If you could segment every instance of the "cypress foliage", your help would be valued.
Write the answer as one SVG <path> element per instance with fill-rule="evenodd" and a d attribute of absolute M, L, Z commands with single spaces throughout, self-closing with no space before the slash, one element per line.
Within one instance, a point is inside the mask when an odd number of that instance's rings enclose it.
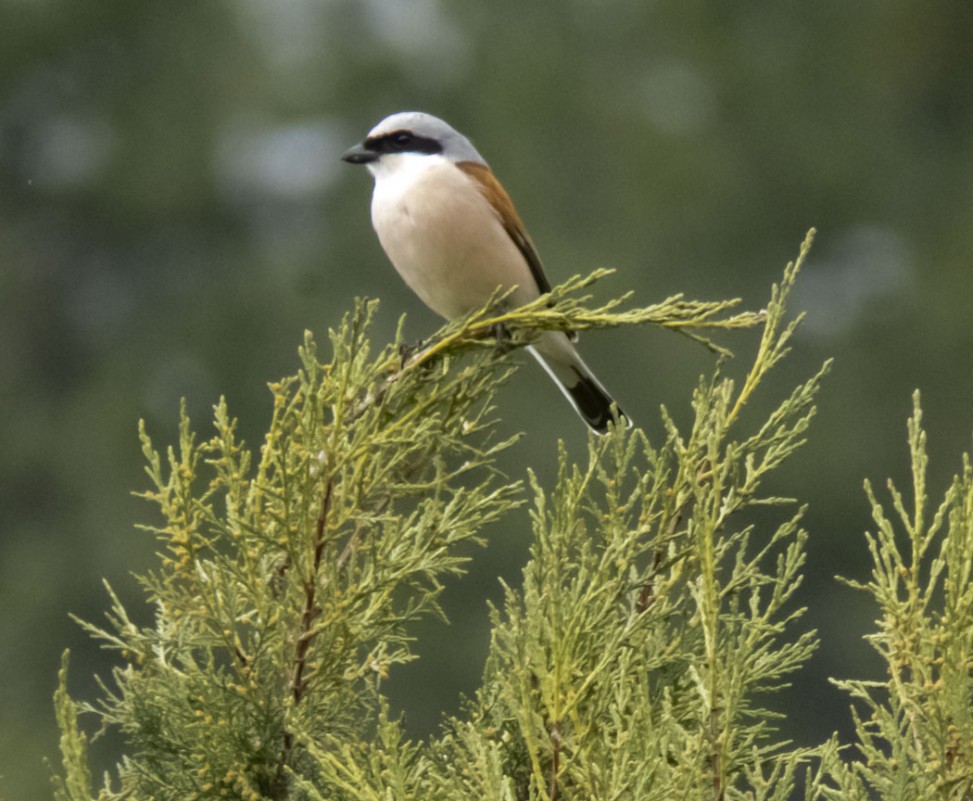
<path fill-rule="evenodd" d="M 793 603 L 805 557 L 800 506 L 764 493 L 764 478 L 803 444 L 827 365 L 793 390 L 764 421 L 741 422 L 747 403 L 788 349 L 798 318 L 787 320 L 785 302 L 810 246 L 810 235 L 762 313 L 736 312 L 734 302 L 702 303 L 674 297 L 649 308 L 625 308 L 627 297 L 593 308 L 584 290 L 607 271 L 571 280 L 537 303 L 496 314 L 497 303 L 444 328 L 428 345 L 408 349 L 401 336 L 374 355 L 368 335 L 377 304 L 360 301 L 330 335 L 330 358 L 322 363 L 314 339 L 306 334 L 298 374 L 271 385 L 274 416 L 257 454 L 240 442 L 226 401 L 214 408 L 215 435 L 200 442 L 183 410 L 178 445 L 161 453 L 141 430 L 150 488 L 142 495 L 160 509 L 158 567 L 141 578 L 156 623 L 137 627 L 111 589 L 107 625 L 81 623 L 121 661 L 96 702 L 76 703 L 67 692 L 67 656 L 55 701 L 61 732 L 62 767 L 54 782 L 57 801 L 100 799 L 281 799 L 363 801 L 386 799 L 787 799 L 803 784 L 805 798 L 967 798 L 971 787 L 970 654 L 973 650 L 973 480 L 968 462 L 929 525 L 925 515 L 925 460 L 918 406 L 909 430 L 916 473 L 914 515 L 893 489 L 893 505 L 911 541 L 911 556 L 900 556 L 891 524 L 871 495 L 878 531 L 869 541 L 877 566 L 867 589 L 883 607 L 882 629 L 872 640 L 891 666 L 889 683 L 840 682 L 868 713 L 856 718 L 864 762 L 845 761 L 836 742 L 800 749 L 778 737 L 768 695 L 789 681 L 814 651 L 816 635 L 797 626 L 802 610 Z M 513 442 L 495 434 L 493 394 L 514 368 L 506 355 L 544 328 L 579 330 L 633 324 L 662 325 L 725 353 L 712 332 L 761 326 L 755 361 L 739 386 L 718 367 L 694 389 L 690 429 L 682 431 L 663 409 L 665 436 L 655 445 L 637 428 L 589 438 L 588 458 L 575 464 L 562 448 L 556 485 L 547 488 L 530 472 L 526 482 L 501 475 L 495 457 Z M 485 525 L 530 501 L 533 542 L 520 587 L 504 587 L 503 603 L 491 611 L 492 641 L 480 691 L 427 742 L 409 741 L 383 698 L 382 679 L 412 657 L 412 623 L 437 612 L 442 578 L 461 573 Z M 115 771 L 94 790 L 79 712 L 122 732 L 124 747 Z M 939 557 L 929 560 L 931 542 L 946 529 Z M 773 525 L 755 508 L 778 508 Z M 505 348 L 496 348 L 495 331 L 506 330 Z"/>
<path fill-rule="evenodd" d="M 846 583 L 871 595 L 879 608 L 878 629 L 866 638 L 887 665 L 886 681 L 839 680 L 834 682 L 855 700 L 854 720 L 861 759 L 837 769 L 839 791 L 828 793 L 829 798 L 854 799 L 967 801 L 973 797 L 973 471 L 969 454 L 963 454 L 962 468 L 931 516 L 926 477 L 928 463 L 919 392 L 913 394 L 914 412 L 907 425 L 912 469 L 912 509 L 892 481 L 888 481 L 892 512 L 879 502 L 869 482 L 864 483 L 876 530 L 866 536 L 874 565 L 868 582 L 845 579 Z"/>

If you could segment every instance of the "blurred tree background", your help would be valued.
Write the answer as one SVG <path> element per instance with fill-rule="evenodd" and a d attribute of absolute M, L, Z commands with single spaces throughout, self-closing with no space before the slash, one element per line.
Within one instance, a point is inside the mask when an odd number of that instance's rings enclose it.
<path fill-rule="evenodd" d="M 778 476 L 774 492 L 810 502 L 809 579 L 800 597 L 824 643 L 800 684 L 774 702 L 787 714 L 784 729 L 802 745 L 851 728 L 846 702 L 826 677 L 872 677 L 879 668 L 861 637 L 875 613 L 832 575 L 864 576 L 868 514 L 861 480 L 908 476 L 905 424 L 913 387 L 923 389 L 935 496 L 944 489 L 973 430 L 973 269 L 973 47 L 973 5 L 944 0 L 784 3 L 590 1 L 262 0 L 166 4 L 135 0 L 0 0 L 0 796 L 39 799 L 49 794 L 43 758 L 57 751 L 51 700 L 61 649 L 72 647 L 72 691 L 90 698 L 113 662 L 80 632 L 67 613 L 100 621 L 107 600 L 99 579 L 106 577 L 130 607 L 140 593 L 128 573 L 152 565 L 154 542 L 132 528 L 152 511 L 128 492 L 145 488 L 135 424 L 143 417 L 157 442 L 173 442 L 180 396 L 202 429 L 219 394 L 226 394 L 249 443 L 257 447 L 271 413 L 266 382 L 295 371 L 303 329 L 322 335 L 358 294 L 381 297 L 388 336 L 404 311 L 415 339 L 439 325 L 393 274 L 369 227 L 370 180 L 338 156 L 387 113 L 416 107 L 443 116 L 475 141 L 514 197 L 554 281 L 603 265 L 619 272 L 596 289 L 602 299 L 632 289 L 643 305 L 677 291 L 706 300 L 738 296 L 757 309 L 812 224 L 820 233 L 794 304 L 809 312 L 793 354 L 776 378 L 781 393 L 836 355 L 808 446 Z M 423 735 L 477 683 L 487 645 L 486 600 L 499 598 L 498 576 L 517 584 L 529 530 L 526 511 L 496 526 L 470 577 L 445 589 L 451 626 L 431 621 L 421 633 L 420 660 L 391 678 L 390 689 L 413 734 Z M 694 382 L 713 362 L 700 347 L 657 330 L 631 330 L 586 336 L 582 351 L 628 412 L 658 438 L 660 403 L 685 423 Z M 540 371 L 529 364 L 501 394 L 502 430 L 527 432 L 504 464 L 512 475 L 532 466 L 549 483 L 560 436 L 580 455 L 586 430 Z M 728 345 L 749 354 L 757 342 L 743 333 Z M 110 736 L 94 749 L 106 760 L 113 754 Z"/>

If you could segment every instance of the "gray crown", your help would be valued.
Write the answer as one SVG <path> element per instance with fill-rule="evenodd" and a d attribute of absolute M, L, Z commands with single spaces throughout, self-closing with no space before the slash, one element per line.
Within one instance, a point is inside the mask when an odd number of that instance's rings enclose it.
<path fill-rule="evenodd" d="M 419 137 L 435 140 L 442 145 L 444 156 L 454 162 L 470 161 L 486 164 L 485 160 L 468 139 L 441 119 L 425 112 L 407 111 L 390 115 L 377 124 L 368 134 L 368 139 L 378 138 L 397 131 L 408 131 Z"/>

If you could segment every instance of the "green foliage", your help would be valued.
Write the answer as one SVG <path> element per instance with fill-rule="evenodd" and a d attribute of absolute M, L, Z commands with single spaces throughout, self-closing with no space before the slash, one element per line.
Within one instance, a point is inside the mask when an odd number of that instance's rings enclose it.
<path fill-rule="evenodd" d="M 917 391 L 914 397 L 914 413 L 908 424 L 913 486 L 912 511 L 892 481 L 888 482 L 894 516 L 889 517 L 867 481 L 865 486 L 877 531 L 867 537 L 874 564 L 870 582 L 846 581 L 852 586 L 870 593 L 880 608 L 878 631 L 867 638 L 888 666 L 887 681 L 837 681 L 859 704 L 854 719 L 863 761 L 840 773 L 842 791 L 833 798 L 868 798 L 867 787 L 884 801 L 910 801 L 918 798 L 957 801 L 973 798 L 973 471 L 969 455 L 964 455 L 963 467 L 932 516 L 928 515 L 926 438 Z"/>
<path fill-rule="evenodd" d="M 237 798 L 668 797 L 673 793 L 760 787 L 760 797 L 784 797 L 804 752 L 782 749 L 754 696 L 777 687 L 814 648 L 810 632 L 787 644 L 779 636 L 800 610 L 780 610 L 799 584 L 804 542 L 794 515 L 756 546 L 742 510 L 778 500 L 759 495 L 762 476 L 800 445 L 821 373 L 793 394 L 754 435 L 731 435 L 744 400 L 784 350 L 793 325 L 783 326 L 783 302 L 800 264 L 789 267 L 765 314 L 729 314 L 732 304 L 687 302 L 677 296 L 648 309 L 618 310 L 624 299 L 593 309 L 575 295 L 603 273 L 571 281 L 547 299 L 497 316 L 486 309 L 446 328 L 431 344 L 411 352 L 399 340 L 372 358 L 366 336 L 376 305 L 361 302 L 331 336 L 332 360 L 322 364 L 309 334 L 301 351 L 302 370 L 273 386 L 274 414 L 256 465 L 240 442 L 225 401 L 215 407 L 215 436 L 199 444 L 184 410 L 178 446 L 161 455 L 141 431 L 151 489 L 142 495 L 160 508 L 160 568 L 141 579 L 155 610 L 155 626 L 138 628 L 113 593 L 108 628 L 83 624 L 124 660 L 98 703 L 84 708 L 124 734 L 127 750 L 103 798 Z M 440 579 L 463 569 L 464 544 L 478 541 L 483 526 L 522 503 L 521 483 L 498 475 L 492 460 L 510 441 L 494 442 L 490 420 L 493 390 L 512 370 L 489 338 L 499 323 L 513 331 L 514 346 L 530 340 L 532 330 L 656 323 L 704 340 L 706 329 L 750 327 L 764 321 L 764 344 L 740 394 L 720 370 L 696 389 L 694 429 L 684 436 L 668 416 L 665 442 L 655 449 L 640 431 L 618 431 L 593 443 L 586 467 L 574 466 L 563 451 L 557 487 L 547 493 L 532 475 L 535 542 L 520 591 L 507 588 L 504 608 L 494 611 L 494 639 L 482 689 L 462 719 L 451 720 L 442 736 L 426 744 L 405 743 L 381 696 L 381 681 L 395 665 L 411 659 L 409 624 L 437 608 Z M 86 798 L 85 746 L 63 678 L 57 701 L 64 738 L 61 798 Z"/>
<path fill-rule="evenodd" d="M 763 476 L 798 447 L 814 410 L 811 403 L 826 367 L 784 401 L 755 435 L 734 437 L 738 409 L 784 351 L 794 325 L 783 323 L 783 304 L 799 265 L 790 265 L 768 308 L 762 344 L 753 369 L 740 391 L 720 373 L 699 385 L 694 397 L 695 422 L 687 436 L 667 417 L 667 438 L 654 449 L 641 432 L 618 434 L 593 445 L 586 466 L 573 465 L 562 451 L 557 485 L 548 493 L 532 477 L 534 543 L 521 590 L 506 588 L 504 608 L 493 612 L 494 635 L 483 687 L 464 720 L 452 720 L 452 730 L 431 747 L 444 752 L 450 798 L 745 798 L 787 798 L 797 769 L 810 753 L 773 740 L 773 716 L 757 699 L 776 688 L 810 656 L 815 636 L 807 631 L 788 642 L 781 635 L 803 610 L 783 608 L 799 585 L 805 535 L 798 527 L 800 512 L 783 520 L 769 536 L 758 534 L 742 513 L 751 506 L 782 502 L 759 493 Z"/>
<path fill-rule="evenodd" d="M 732 306 L 671 299 L 651 308 L 620 310 L 623 299 L 595 308 L 577 294 L 603 273 L 572 281 L 536 303 L 498 316 L 489 307 L 447 327 L 429 344 L 414 350 L 397 340 L 373 356 L 367 339 L 376 304 L 360 303 L 330 335 L 332 358 L 323 364 L 307 334 L 299 374 L 272 385 L 274 412 L 266 440 L 253 463 L 223 400 L 215 409 L 215 436 L 199 443 L 183 411 L 179 445 L 162 456 L 141 431 L 151 488 L 143 495 L 161 511 L 159 569 L 141 579 L 156 615 L 153 627 L 137 627 L 114 593 L 107 627 L 82 624 L 123 660 L 97 703 L 78 705 L 66 692 L 66 660 L 56 701 L 62 738 L 62 775 L 54 780 L 57 801 L 92 798 L 79 708 L 123 733 L 124 754 L 97 797 L 104 799 L 294 799 L 356 801 L 387 799 L 788 799 L 803 781 L 806 799 L 867 798 L 870 787 L 889 799 L 962 798 L 970 792 L 970 654 L 973 647 L 973 480 L 969 460 L 930 524 L 925 519 L 925 449 L 917 411 L 910 426 L 917 510 L 909 516 L 893 487 L 893 503 L 911 542 L 911 556 L 900 556 L 891 524 L 871 495 L 879 533 L 868 540 L 877 564 L 868 589 L 883 606 L 883 628 L 871 639 L 892 667 L 890 683 L 840 682 L 871 714 L 856 718 L 864 763 L 845 763 L 834 739 L 816 748 L 795 747 L 777 735 L 770 699 L 811 656 L 817 636 L 794 627 L 803 610 L 794 604 L 805 556 L 800 507 L 764 491 L 765 477 L 802 445 L 827 365 L 784 398 L 765 420 L 744 424 L 744 408 L 782 357 L 799 319 L 787 320 L 785 302 L 810 245 L 810 236 L 762 314 L 732 313 Z M 691 426 L 683 432 L 663 409 L 665 435 L 655 446 L 636 428 L 590 437 L 588 458 L 576 464 L 562 446 L 554 487 L 529 474 L 533 542 L 520 587 L 505 586 L 502 605 L 491 610 L 493 633 L 481 689 L 429 742 L 409 741 L 383 699 L 382 679 L 411 658 L 411 625 L 422 615 L 437 614 L 442 577 L 460 573 L 485 525 L 524 503 L 523 483 L 500 474 L 493 460 L 512 440 L 498 441 L 492 429 L 493 392 L 513 368 L 491 334 L 502 322 L 517 347 L 538 328 L 581 328 L 643 323 L 663 325 L 709 343 L 709 330 L 763 326 L 755 361 L 739 385 L 725 374 L 723 362 L 693 392 Z M 941 554 L 929 562 L 927 550 L 948 521 Z"/>
<path fill-rule="evenodd" d="M 59 675 L 59 686 L 54 698 L 57 720 L 61 733 L 60 747 L 65 772 L 64 776 L 54 776 L 54 796 L 57 801 L 85 801 L 90 798 L 91 786 L 91 779 L 87 761 L 87 738 L 78 728 L 78 705 L 69 696 L 66 690 L 68 662 L 68 653 L 62 656 L 62 665 Z"/>
<path fill-rule="evenodd" d="M 331 336 L 334 359 L 321 365 L 309 334 L 301 351 L 302 368 L 298 375 L 272 385 L 274 416 L 257 464 L 239 441 L 224 401 L 215 408 L 215 436 L 199 445 L 183 412 L 179 446 L 161 457 L 143 429 L 142 441 L 152 488 L 142 496 L 159 506 L 164 524 L 151 529 L 161 542 L 160 570 L 141 579 L 157 614 L 154 628 L 137 628 L 115 596 L 108 629 L 84 625 L 126 660 L 96 711 L 104 725 L 117 726 L 127 737 L 131 751 L 119 768 L 122 798 L 132 793 L 141 798 L 284 797 L 290 770 L 300 770 L 311 757 L 295 744 L 295 730 L 344 739 L 352 737 L 374 703 L 373 681 L 410 657 L 407 623 L 436 610 L 441 577 L 463 568 L 462 544 L 477 541 L 482 527 L 518 503 L 518 482 L 504 481 L 491 467 L 492 456 L 510 442 L 491 442 L 488 417 L 493 388 L 511 368 L 490 354 L 454 370 L 448 357 L 404 360 L 393 345 L 371 358 L 366 334 L 377 304 L 360 303 Z"/>

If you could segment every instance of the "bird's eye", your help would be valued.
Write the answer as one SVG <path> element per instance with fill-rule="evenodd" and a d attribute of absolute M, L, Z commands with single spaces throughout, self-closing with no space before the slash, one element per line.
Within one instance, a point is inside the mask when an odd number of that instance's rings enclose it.
<path fill-rule="evenodd" d="M 401 148 L 405 147 L 411 144 L 413 138 L 411 134 L 407 132 L 399 132 L 393 135 L 393 141 L 395 145 Z"/>

